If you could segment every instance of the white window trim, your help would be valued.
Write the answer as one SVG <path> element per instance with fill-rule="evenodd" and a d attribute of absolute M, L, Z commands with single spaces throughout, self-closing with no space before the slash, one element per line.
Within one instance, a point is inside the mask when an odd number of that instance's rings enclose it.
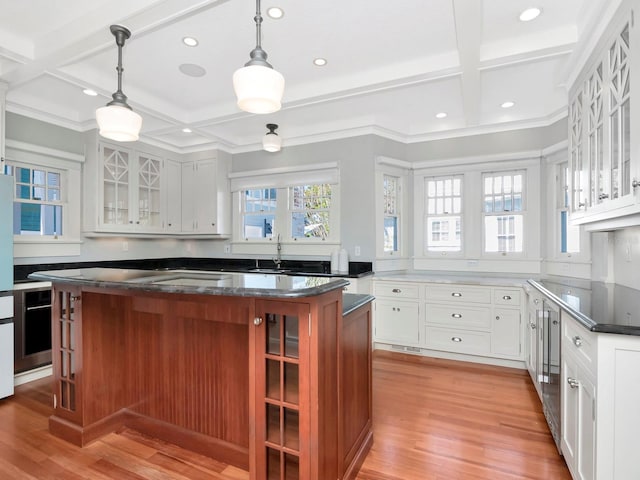
<path fill-rule="evenodd" d="M 551 224 L 550 233 L 552 234 L 548 236 L 547 250 L 549 253 L 547 262 L 559 262 L 566 263 L 587 264 L 591 264 L 591 255 L 590 234 L 585 231 L 584 225 L 580 225 L 580 252 L 576 253 L 564 253 L 560 251 L 561 235 L 559 224 L 558 214 L 560 210 L 559 206 L 558 171 L 560 165 L 569 161 L 568 155 L 568 142 L 564 142 L 545 152 L 546 178 L 547 192 L 542 192 L 547 200 L 545 211 L 545 216 L 548 220 L 547 225 Z M 570 204 L 572 199 L 571 181 L 569 186 Z M 569 206 L 567 210 L 571 215 L 571 207 Z M 568 174 L 571 175 L 571 169 Z"/>
<path fill-rule="evenodd" d="M 340 176 L 337 162 L 331 162 L 305 166 L 285 167 L 253 171 L 237 172 L 229 174 L 233 199 L 232 222 L 233 226 L 232 245 L 234 254 L 273 254 L 278 233 L 281 235 L 282 255 L 328 256 L 340 245 Z M 332 186 L 330 222 L 330 236 L 324 239 L 318 238 L 293 238 L 290 216 L 290 203 L 291 187 L 305 185 L 320 184 L 327 183 Z M 242 193 L 246 190 L 255 189 L 268 189 L 277 188 L 277 205 L 274 223 L 274 236 L 260 239 L 253 238 L 249 239 L 244 238 L 242 221 L 243 215 Z"/>
<path fill-rule="evenodd" d="M 461 243 L 460 250 L 456 251 L 429 251 L 427 247 L 428 238 L 426 238 L 426 233 L 422 231 L 422 244 L 416 244 L 416 248 L 420 248 L 421 255 L 425 257 L 434 258 L 440 258 L 444 257 L 453 258 L 465 258 L 466 229 L 465 218 L 467 208 L 465 186 L 466 178 L 463 173 L 459 172 L 458 173 L 446 174 L 441 173 L 436 175 L 426 175 L 422 177 L 423 185 L 423 195 L 420 201 L 425 202 L 422 206 L 424 214 L 421 223 L 421 227 L 424 231 L 426 227 L 425 222 L 429 217 L 426 206 L 428 193 L 426 189 L 426 184 L 428 180 L 438 179 L 453 178 L 457 177 L 461 179 L 462 189 L 462 201 L 460 217 L 461 227 Z M 432 217 L 452 217 L 455 215 L 432 215 Z"/>
<path fill-rule="evenodd" d="M 64 211 L 63 220 L 63 234 L 56 237 L 26 236 L 14 235 L 14 258 L 73 256 L 80 255 L 80 246 L 82 242 L 80 234 L 81 204 L 81 169 L 85 160 L 85 156 L 8 139 L 6 139 L 6 159 L 13 164 L 30 168 L 38 167 L 50 169 L 61 173 L 61 181 Z"/>
<path fill-rule="evenodd" d="M 412 164 L 406 161 L 384 156 L 378 156 L 375 160 L 375 227 L 376 261 L 375 270 L 380 271 L 410 268 L 409 245 L 410 240 L 409 227 L 412 218 L 410 210 L 409 189 Z M 398 251 L 384 251 L 383 231 L 384 227 L 384 175 L 396 177 L 398 181 L 399 194 L 398 201 L 399 221 L 398 236 Z"/>

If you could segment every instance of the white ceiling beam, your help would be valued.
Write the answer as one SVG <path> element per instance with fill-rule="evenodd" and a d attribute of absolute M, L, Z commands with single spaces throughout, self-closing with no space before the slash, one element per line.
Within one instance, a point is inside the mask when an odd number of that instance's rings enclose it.
<path fill-rule="evenodd" d="M 458 51 L 462 73 L 461 80 L 463 105 L 467 126 L 474 126 L 480 124 L 481 77 L 479 72 L 482 35 L 483 0 L 453 0 L 453 7 Z"/>

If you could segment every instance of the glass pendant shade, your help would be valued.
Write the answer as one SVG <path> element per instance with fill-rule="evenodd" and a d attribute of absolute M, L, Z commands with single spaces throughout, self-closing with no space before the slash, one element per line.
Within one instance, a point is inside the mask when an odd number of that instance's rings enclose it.
<path fill-rule="evenodd" d="M 265 134 L 263 138 L 263 149 L 268 152 L 277 152 L 281 150 L 281 138 L 275 133 L 270 132 Z"/>
<path fill-rule="evenodd" d="M 96 110 L 96 118 L 99 128 L 100 135 L 106 138 L 117 141 L 125 142 L 138 140 L 143 118 L 138 114 L 129 108 L 115 105 L 107 105 Z"/>
<path fill-rule="evenodd" d="M 233 76 L 233 84 L 237 100 L 237 104 L 240 109 L 247 112 L 259 114 L 272 113 L 281 109 L 281 101 L 284 91 L 285 80 L 282 74 L 270 67 L 258 65 L 249 65 L 236 70 Z"/>

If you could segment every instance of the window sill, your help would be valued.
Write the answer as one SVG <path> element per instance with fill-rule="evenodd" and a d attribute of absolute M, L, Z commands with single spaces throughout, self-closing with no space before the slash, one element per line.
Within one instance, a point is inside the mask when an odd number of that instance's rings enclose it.
<path fill-rule="evenodd" d="M 341 247 L 340 243 L 327 241 L 322 242 L 283 242 L 282 245 L 281 255 L 319 256 L 330 256 L 332 252 Z M 256 242 L 242 241 L 242 242 L 232 242 L 232 254 L 257 255 L 276 255 L 277 241 L 264 241 Z"/>

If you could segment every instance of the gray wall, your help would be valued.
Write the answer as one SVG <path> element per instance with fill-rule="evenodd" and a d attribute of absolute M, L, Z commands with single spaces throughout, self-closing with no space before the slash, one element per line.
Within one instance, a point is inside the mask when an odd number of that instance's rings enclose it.
<path fill-rule="evenodd" d="M 84 148 L 83 133 L 72 130 L 10 112 L 6 112 L 6 138 L 9 139 L 76 154 L 84 154 Z"/>

